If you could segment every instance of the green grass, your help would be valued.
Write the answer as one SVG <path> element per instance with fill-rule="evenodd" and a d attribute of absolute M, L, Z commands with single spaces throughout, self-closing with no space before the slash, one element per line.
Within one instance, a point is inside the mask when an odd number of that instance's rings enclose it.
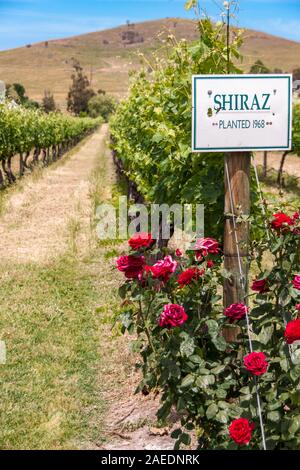
<path fill-rule="evenodd" d="M 84 270 L 74 259 L 66 257 L 44 268 L 33 265 L 17 266 L 2 266 L 0 275 L 1 285 L 0 303 L 1 307 L 1 339 L 5 340 L 7 348 L 7 364 L 1 367 L 1 414 L 0 445 L 1 449 L 61 449 L 74 447 L 77 439 L 84 435 L 88 440 L 89 412 L 83 412 L 93 403 L 93 412 L 101 413 L 104 404 L 94 391 L 95 369 L 99 360 L 98 345 L 98 320 L 94 308 L 97 298 L 89 269 Z"/>
<path fill-rule="evenodd" d="M 66 253 L 45 265 L 37 263 L 12 264 L 0 264 L 0 340 L 5 340 L 7 351 L 7 363 L 0 366 L 1 408 L 0 449 L 64 449 L 97 448 L 106 439 L 105 420 L 110 392 L 116 393 L 126 379 L 119 353 L 120 339 L 111 330 L 112 319 L 119 302 L 117 295 L 118 280 L 112 266 L 114 261 L 105 255 L 107 250 L 112 256 L 117 252 L 117 243 L 108 242 L 103 246 L 96 243 L 92 211 L 91 226 L 85 230 L 94 230 L 86 236 L 87 246 L 82 255 L 82 246 L 77 245 L 77 236 L 83 229 L 76 218 L 69 220 L 69 245 Z M 107 194 L 110 187 L 111 169 L 107 169 L 107 159 L 103 148 L 96 170 L 91 177 L 91 205 L 94 209 L 97 203 L 107 197 L 101 191 Z M 19 190 L 16 184 L 14 191 Z"/>

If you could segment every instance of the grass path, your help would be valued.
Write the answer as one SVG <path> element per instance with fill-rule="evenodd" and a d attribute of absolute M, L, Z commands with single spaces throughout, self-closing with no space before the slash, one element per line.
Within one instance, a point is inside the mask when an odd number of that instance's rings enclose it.
<path fill-rule="evenodd" d="M 107 126 L 102 126 L 101 130 L 86 140 L 59 162 L 26 178 L 1 198 L 4 208 L 0 217 L 0 340 L 5 341 L 7 349 L 7 363 L 0 366 L 1 405 L 0 410 L 0 449 L 172 449 L 173 441 L 170 437 L 171 422 L 168 428 L 158 429 L 155 416 L 158 405 L 158 398 L 133 394 L 139 379 L 134 370 L 135 357 L 129 351 L 127 337 L 122 337 L 112 326 L 119 302 L 117 290 L 122 278 L 113 268 L 114 258 L 126 248 L 122 243 L 97 241 L 94 216 L 97 205 L 102 202 L 114 201 L 118 193 L 111 156 L 105 142 L 108 131 Z M 267 185 L 263 186 L 269 198 L 278 201 L 278 191 Z M 296 204 L 300 196 L 292 192 L 288 197 L 288 202 Z"/>
<path fill-rule="evenodd" d="M 5 212 L 0 219 L 1 244 L 0 251 L 0 339 L 5 341 L 7 350 L 7 364 L 0 365 L 1 397 L 0 422 L 0 449 L 51 449 L 98 448 L 104 442 L 104 414 L 107 409 L 106 399 L 111 386 L 114 390 L 125 380 L 126 370 L 119 359 L 117 384 L 113 382 L 115 359 L 105 357 L 111 335 L 111 318 L 117 302 L 116 291 L 118 284 L 112 265 L 116 247 L 97 243 L 93 222 L 93 212 L 96 204 L 109 198 L 113 185 L 112 163 L 105 145 L 107 126 L 103 126 L 101 130 L 93 135 L 55 167 L 44 170 L 38 178 L 30 177 L 7 198 Z M 122 340 L 116 337 L 114 349 Z M 105 379 L 105 374 L 112 379 Z"/>

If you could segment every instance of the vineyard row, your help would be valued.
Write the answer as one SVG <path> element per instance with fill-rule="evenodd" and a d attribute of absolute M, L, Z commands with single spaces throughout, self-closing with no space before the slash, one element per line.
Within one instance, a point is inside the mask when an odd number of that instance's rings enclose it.
<path fill-rule="evenodd" d="M 19 175 L 21 178 L 26 170 L 31 170 L 40 163 L 47 165 L 51 162 L 57 160 L 67 151 L 75 145 L 83 138 L 95 130 L 100 123 L 100 119 L 81 118 L 77 118 L 57 113 L 46 114 L 36 110 L 32 110 L 19 107 L 13 107 L 4 104 L 0 106 L 0 159 L 1 163 L 0 174 L 0 186 L 12 183 L 16 181 L 16 177 L 13 171 L 12 160 L 14 156 L 19 155 Z"/>

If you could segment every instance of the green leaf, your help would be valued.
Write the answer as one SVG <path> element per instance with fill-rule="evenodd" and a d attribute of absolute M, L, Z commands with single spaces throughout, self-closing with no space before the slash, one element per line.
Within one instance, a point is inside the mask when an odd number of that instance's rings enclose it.
<path fill-rule="evenodd" d="M 206 324 L 208 328 L 208 332 L 212 339 L 217 337 L 219 332 L 219 328 L 218 323 L 214 320 L 208 320 L 207 319 Z"/>
<path fill-rule="evenodd" d="M 300 375 L 300 364 L 295 365 L 297 366 L 292 367 L 290 371 L 290 376 L 291 378 L 295 383 L 298 379 L 299 381 Z"/>
<path fill-rule="evenodd" d="M 191 441 L 191 437 L 186 433 L 182 433 L 180 437 L 180 440 L 183 444 L 187 446 L 190 445 Z"/>
<path fill-rule="evenodd" d="M 221 365 L 217 366 L 212 369 L 211 368 L 211 373 L 215 375 L 218 375 L 225 370 L 226 366 L 227 365 Z"/>
<path fill-rule="evenodd" d="M 215 418 L 215 420 L 223 424 L 226 424 L 228 422 L 227 413 L 223 410 L 222 410 L 218 412 Z"/>
<path fill-rule="evenodd" d="M 186 357 L 190 357 L 193 353 L 195 349 L 195 344 L 193 338 L 189 337 L 183 341 L 180 345 L 180 350 L 181 356 Z"/>
<path fill-rule="evenodd" d="M 267 414 L 267 419 L 271 421 L 272 422 L 278 423 L 279 422 L 281 418 L 281 414 L 277 411 L 272 411 Z"/>
<path fill-rule="evenodd" d="M 281 369 L 285 372 L 287 372 L 289 367 L 288 362 L 286 358 L 280 360 L 280 365 Z"/>
<path fill-rule="evenodd" d="M 215 417 L 218 411 L 218 407 L 217 405 L 213 403 L 207 408 L 206 412 L 206 416 L 209 420 Z"/>
<path fill-rule="evenodd" d="M 185 4 L 184 8 L 188 11 L 194 7 L 196 6 L 196 1 L 198 0 L 188 0 Z"/>
<path fill-rule="evenodd" d="M 227 347 L 227 344 L 223 336 L 219 336 L 219 337 L 213 339 L 212 342 L 216 348 L 217 350 L 221 351 L 225 351 Z"/>
<path fill-rule="evenodd" d="M 189 374 L 182 380 L 181 385 L 182 388 L 186 388 L 191 386 L 193 385 L 195 380 L 195 376 L 193 374 Z"/>
<path fill-rule="evenodd" d="M 274 328 L 274 327 L 273 325 L 266 327 L 265 328 L 264 326 L 258 337 L 260 343 L 267 345 L 271 339 L 273 334 Z"/>
<path fill-rule="evenodd" d="M 288 432 L 293 435 L 299 430 L 300 426 L 300 415 L 291 418 L 291 423 L 289 427 L 288 428 Z"/>
<path fill-rule="evenodd" d="M 202 366 L 206 363 L 205 362 L 200 356 L 194 354 L 189 357 L 189 360 L 195 364 L 198 364 Z"/>
<path fill-rule="evenodd" d="M 172 430 L 171 437 L 171 438 L 176 439 L 178 439 L 181 434 L 182 434 L 182 430 L 179 428 L 175 429 L 173 432 Z"/>
<path fill-rule="evenodd" d="M 211 385 L 215 383 L 215 379 L 214 375 L 204 375 L 199 377 L 198 377 L 196 381 L 196 385 L 200 388 L 206 388 L 210 385 Z"/>

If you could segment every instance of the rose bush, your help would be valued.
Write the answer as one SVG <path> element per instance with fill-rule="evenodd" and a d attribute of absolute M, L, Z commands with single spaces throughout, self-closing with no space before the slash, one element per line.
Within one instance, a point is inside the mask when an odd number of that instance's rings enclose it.
<path fill-rule="evenodd" d="M 250 251 L 254 266 L 260 271 L 252 280 L 252 288 L 249 295 L 250 307 L 243 303 L 233 304 L 224 309 L 219 291 L 224 279 L 229 274 L 223 271 L 221 246 L 215 244 L 212 252 L 206 243 L 203 249 L 203 239 L 196 244 L 197 250 L 184 253 L 180 249 L 166 254 L 163 259 L 156 263 L 152 245 L 138 247 L 129 257 L 123 256 L 117 260 L 117 266 L 125 274 L 125 282 L 120 289 L 120 295 L 124 299 L 119 318 L 122 330 L 135 335 L 132 345 L 133 351 L 139 353 L 142 360 L 138 366 L 143 377 L 137 389 L 146 394 L 153 390 L 161 392 L 161 407 L 158 412 L 158 419 L 165 422 L 174 407 L 181 417 L 181 426 L 173 432 L 177 447 L 190 444 L 190 432 L 197 437 L 199 449 L 230 449 L 245 446 L 251 449 L 261 449 L 262 439 L 256 399 L 256 383 L 260 395 L 267 449 L 300 449 L 300 347 L 300 321 L 299 314 L 300 292 L 297 287 L 297 277 L 300 270 L 299 254 L 300 250 L 299 219 L 295 219 L 289 230 L 280 230 L 271 222 L 275 219 L 271 213 L 268 225 L 270 230 L 269 239 L 255 240 L 251 243 Z M 234 328 L 237 332 L 236 340 L 228 344 L 223 337 L 225 328 Z M 249 314 L 253 352 L 249 351 L 246 315 Z M 263 258 L 268 250 L 273 265 L 265 270 Z M 201 246 L 201 257 L 196 255 Z"/>

